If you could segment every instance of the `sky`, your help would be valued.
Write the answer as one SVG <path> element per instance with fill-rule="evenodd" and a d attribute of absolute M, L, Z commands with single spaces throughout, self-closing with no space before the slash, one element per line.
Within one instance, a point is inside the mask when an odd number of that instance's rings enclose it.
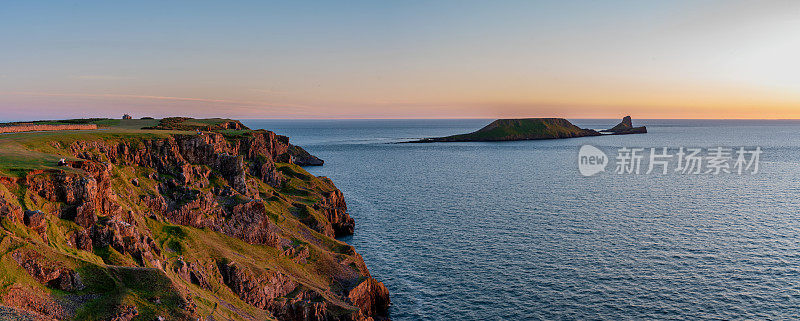
<path fill-rule="evenodd" d="M 631 115 L 635 118 L 721 118 L 800 119 L 800 0 L 549 1 L 473 0 L 389 1 L 49 1 L 7 0 L 0 2 L 0 120 L 21 120 L 87 117 L 172 116 L 248 118 L 492 118 L 525 117 L 610 118 Z"/>

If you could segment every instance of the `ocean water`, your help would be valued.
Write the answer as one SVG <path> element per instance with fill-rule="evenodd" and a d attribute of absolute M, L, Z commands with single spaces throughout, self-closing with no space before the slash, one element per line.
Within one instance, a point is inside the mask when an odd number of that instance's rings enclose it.
<path fill-rule="evenodd" d="M 373 276 L 386 284 L 391 293 L 391 317 L 395 320 L 463 320 L 778 319 L 800 319 L 800 135 L 800 121 L 748 121 L 662 120 L 634 121 L 648 126 L 649 134 L 552 140 L 484 143 L 388 144 L 396 141 L 469 132 L 486 125 L 490 120 L 381 120 L 297 121 L 249 120 L 247 126 L 277 131 L 326 161 L 325 166 L 306 168 L 313 174 L 331 177 L 344 194 L 356 224 L 355 235 L 344 239 L 363 256 Z M 759 173 L 707 175 L 657 174 L 614 174 L 613 160 L 620 147 L 709 147 L 761 147 Z M 588 178 L 579 174 L 577 162 L 578 148 L 586 143 L 598 147 L 613 159 L 606 171 Z M 609 128 L 619 120 L 573 120 L 580 127 Z"/>

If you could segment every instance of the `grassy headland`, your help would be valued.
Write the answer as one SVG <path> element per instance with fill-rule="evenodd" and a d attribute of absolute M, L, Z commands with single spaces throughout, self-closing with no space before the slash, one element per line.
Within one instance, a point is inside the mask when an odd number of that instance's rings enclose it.
<path fill-rule="evenodd" d="M 591 129 L 582 129 L 574 125 L 565 119 L 557 118 L 527 118 L 525 119 L 499 119 L 494 121 L 481 129 L 471 133 L 435 138 L 428 138 L 413 142 L 419 143 L 430 142 L 457 142 L 480 141 L 497 141 L 530 140 L 564 138 L 591 136 L 597 136 L 601 134 Z"/>

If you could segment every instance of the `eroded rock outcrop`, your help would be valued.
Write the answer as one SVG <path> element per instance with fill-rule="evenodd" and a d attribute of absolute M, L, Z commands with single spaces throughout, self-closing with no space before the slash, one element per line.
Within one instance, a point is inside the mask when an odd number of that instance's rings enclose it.
<path fill-rule="evenodd" d="M 46 232 L 47 228 L 45 214 L 41 211 L 37 210 L 35 211 L 25 211 L 24 214 L 23 221 L 24 225 L 28 227 L 35 232 L 41 236 L 46 242 L 47 236 Z"/>
<path fill-rule="evenodd" d="M 136 260 L 143 264 L 147 262 L 149 266 L 158 267 L 161 265 L 160 256 L 160 249 L 152 238 L 148 234 L 138 230 L 136 226 L 126 222 L 115 219 L 109 219 L 99 223 L 92 227 L 90 241 L 83 241 L 88 242 L 90 247 L 102 247 L 107 246 L 122 254 L 129 254 Z M 84 249 L 89 246 L 83 245 Z"/>
<path fill-rule="evenodd" d="M 348 297 L 354 305 L 360 308 L 359 312 L 365 319 L 370 317 L 377 316 L 376 318 L 380 320 L 380 316 L 387 316 L 390 303 L 388 289 L 381 283 L 372 278 L 368 278 L 349 292 Z"/>
<path fill-rule="evenodd" d="M 238 192 L 244 192 L 245 185 L 244 178 L 246 174 L 261 178 L 267 183 L 276 187 L 282 182 L 280 173 L 275 170 L 274 162 L 292 163 L 295 153 L 301 162 L 316 162 L 314 157 L 301 148 L 290 144 L 285 136 L 277 135 L 271 131 L 257 130 L 235 140 L 228 140 L 221 134 L 212 132 L 201 135 L 171 135 L 163 139 L 107 142 L 89 141 L 76 141 L 69 147 L 76 157 L 98 161 L 104 158 L 115 164 L 134 165 L 156 169 L 158 172 L 175 173 L 179 174 L 183 183 L 191 182 L 192 165 L 205 165 L 220 172 Z M 252 163 L 253 167 L 244 167 L 244 161 Z"/>
<path fill-rule="evenodd" d="M 275 308 L 275 299 L 286 295 L 295 290 L 300 284 L 280 272 L 256 270 L 256 271 L 233 262 L 225 263 L 220 262 L 218 267 L 224 282 L 229 288 L 243 300 L 257 307 L 264 309 Z"/>
<path fill-rule="evenodd" d="M 324 165 L 324 161 L 309 153 L 305 150 L 299 146 L 291 145 L 289 151 L 289 152 L 292 157 L 292 162 L 301 166 L 320 166 Z"/>
<path fill-rule="evenodd" d="M 212 264 L 205 266 L 196 260 L 192 262 L 186 262 L 180 257 L 173 266 L 174 272 L 185 281 L 199 286 L 205 289 L 213 291 L 212 279 L 216 273 L 216 266 Z"/>
<path fill-rule="evenodd" d="M 73 270 L 63 266 L 56 262 L 47 259 L 42 255 L 36 252 L 29 250 L 19 250 L 12 253 L 12 258 L 32 277 L 41 283 L 57 289 L 70 292 L 80 290 L 84 288 L 84 286 L 79 275 Z"/>
<path fill-rule="evenodd" d="M 354 234 L 355 221 L 346 213 L 347 207 L 342 193 L 337 189 L 325 194 L 322 200 L 318 203 L 314 205 L 315 209 L 322 211 L 326 216 L 327 220 L 332 226 L 333 235 L 328 235 L 336 237 Z"/>
<path fill-rule="evenodd" d="M 19 205 L 12 202 L 4 198 L 0 197 L 0 218 L 6 218 L 14 222 L 22 222 L 23 218 L 23 210 Z"/>
<path fill-rule="evenodd" d="M 116 307 L 116 314 L 109 320 L 114 321 L 128 321 L 132 320 L 139 314 L 138 310 L 135 306 L 125 305 L 120 306 Z"/>
<path fill-rule="evenodd" d="M 68 309 L 42 291 L 35 288 L 18 285 L 13 285 L 7 289 L 6 293 L 0 297 L 4 305 L 35 313 L 39 320 L 60 320 L 70 316 Z"/>
<path fill-rule="evenodd" d="M 110 175 L 111 165 L 106 163 L 83 161 L 69 162 L 70 167 L 83 170 L 87 174 L 75 173 L 70 173 L 63 171 L 32 171 L 26 177 L 26 184 L 29 189 L 48 201 L 64 204 L 58 213 L 53 213 L 62 218 L 72 220 L 77 224 L 86 228 L 91 227 L 97 220 L 97 215 L 112 216 L 120 209 L 116 202 L 116 196 L 110 188 Z"/>

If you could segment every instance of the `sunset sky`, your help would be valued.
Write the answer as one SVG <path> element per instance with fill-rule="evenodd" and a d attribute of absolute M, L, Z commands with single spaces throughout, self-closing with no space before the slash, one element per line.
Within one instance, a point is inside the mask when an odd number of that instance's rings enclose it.
<path fill-rule="evenodd" d="M 9 1 L 0 4 L 0 121 L 71 117 L 170 116 L 253 118 L 479 118 L 555 116 L 571 118 L 616 118 L 629 114 L 636 118 L 800 118 L 800 1 L 702 1 L 294 1 L 114 1 Z"/>

